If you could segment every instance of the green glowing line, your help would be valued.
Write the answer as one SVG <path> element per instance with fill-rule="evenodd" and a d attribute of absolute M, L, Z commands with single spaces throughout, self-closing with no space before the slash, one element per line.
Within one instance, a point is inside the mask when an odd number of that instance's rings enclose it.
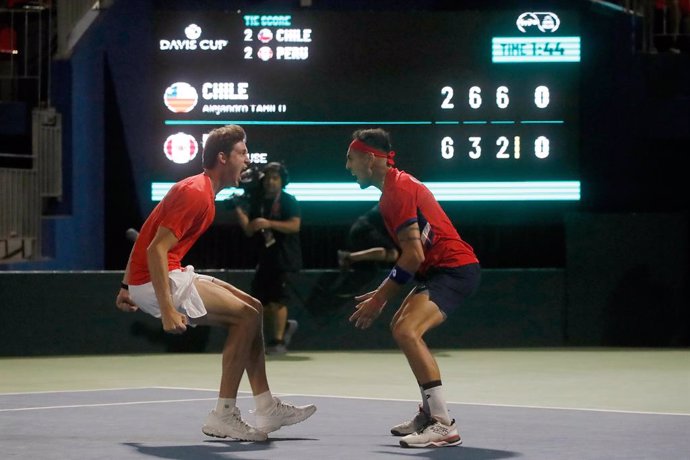
<path fill-rule="evenodd" d="M 581 200 L 580 181 L 534 181 L 512 182 L 427 182 L 426 184 L 439 201 L 577 201 Z M 338 202 L 377 201 L 380 197 L 380 192 L 376 189 L 360 190 L 357 184 L 349 182 L 331 183 L 292 183 L 287 187 L 287 191 L 295 196 L 299 201 L 312 202 Z M 151 201 L 160 201 L 174 183 L 171 182 L 153 182 L 151 186 Z M 242 194 L 241 189 L 231 187 L 222 190 L 216 197 L 216 201 L 223 201 L 233 194 Z"/>
<path fill-rule="evenodd" d="M 254 125 L 314 126 L 343 125 L 431 125 L 432 121 L 339 121 L 269 121 L 247 120 L 220 120 L 216 121 L 210 120 L 165 120 L 164 125 L 224 125 L 231 124 Z"/>

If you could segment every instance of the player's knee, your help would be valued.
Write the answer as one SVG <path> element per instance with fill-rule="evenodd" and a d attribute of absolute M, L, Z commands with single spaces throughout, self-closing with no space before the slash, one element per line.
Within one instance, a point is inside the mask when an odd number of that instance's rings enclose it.
<path fill-rule="evenodd" d="M 402 344 L 409 343 L 417 341 L 420 337 L 415 328 L 408 324 L 404 322 L 398 322 L 392 325 L 392 334 L 394 339 L 399 345 Z"/>
<path fill-rule="evenodd" d="M 261 315 L 264 311 L 264 307 L 262 303 L 257 299 L 253 297 L 251 297 L 247 302 L 250 306 L 256 310 Z"/>
<path fill-rule="evenodd" d="M 254 305 L 247 303 L 243 305 L 243 306 L 240 312 L 240 321 L 248 327 L 252 327 L 256 326 L 259 322 L 261 317 L 261 308 L 257 309 Z M 261 307 L 260 302 L 257 306 Z"/>

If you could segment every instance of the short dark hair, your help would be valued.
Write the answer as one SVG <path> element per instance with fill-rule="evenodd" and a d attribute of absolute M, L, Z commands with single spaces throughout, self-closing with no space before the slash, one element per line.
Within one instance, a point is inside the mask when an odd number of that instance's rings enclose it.
<path fill-rule="evenodd" d="M 360 129 L 355 131 L 352 135 L 353 140 L 357 139 L 363 142 L 369 146 L 385 152 L 389 152 L 392 150 L 391 137 L 388 132 L 380 128 L 376 128 L 372 129 Z"/>
<path fill-rule="evenodd" d="M 211 169 L 215 167 L 217 162 L 218 153 L 223 152 L 229 155 L 236 143 L 246 141 L 246 134 L 243 128 L 238 125 L 227 125 L 216 129 L 210 132 L 203 149 L 202 158 L 202 164 L 205 169 Z"/>
<path fill-rule="evenodd" d="M 282 162 L 270 162 L 263 167 L 262 172 L 262 180 L 265 175 L 269 173 L 275 173 L 279 175 L 281 179 L 281 184 L 283 188 L 288 185 L 289 181 L 289 174 L 287 169 Z"/>

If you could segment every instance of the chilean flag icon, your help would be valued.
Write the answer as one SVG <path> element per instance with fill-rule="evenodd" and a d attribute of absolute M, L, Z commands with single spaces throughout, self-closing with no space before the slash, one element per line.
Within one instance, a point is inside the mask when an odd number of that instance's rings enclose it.
<path fill-rule="evenodd" d="M 164 97 L 164 103 L 169 110 L 175 113 L 188 113 L 195 107 L 198 101 L 198 94 L 195 88 L 189 84 L 184 82 L 175 82 L 165 90 Z"/>

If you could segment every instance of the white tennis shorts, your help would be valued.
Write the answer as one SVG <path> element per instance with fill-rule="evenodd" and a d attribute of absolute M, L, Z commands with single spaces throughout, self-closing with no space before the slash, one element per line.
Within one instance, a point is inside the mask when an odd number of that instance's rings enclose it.
<path fill-rule="evenodd" d="M 195 273 L 193 266 L 189 265 L 184 268 L 171 271 L 169 274 L 170 288 L 174 305 L 177 311 L 187 316 L 190 320 L 189 324 L 194 326 L 194 318 L 198 318 L 206 315 L 207 311 L 199 294 L 194 284 L 195 279 L 212 279 L 212 277 Z M 129 285 L 130 296 L 137 306 L 144 312 L 157 318 L 161 317 L 160 309 L 152 283 L 150 282 L 140 285 Z"/>

